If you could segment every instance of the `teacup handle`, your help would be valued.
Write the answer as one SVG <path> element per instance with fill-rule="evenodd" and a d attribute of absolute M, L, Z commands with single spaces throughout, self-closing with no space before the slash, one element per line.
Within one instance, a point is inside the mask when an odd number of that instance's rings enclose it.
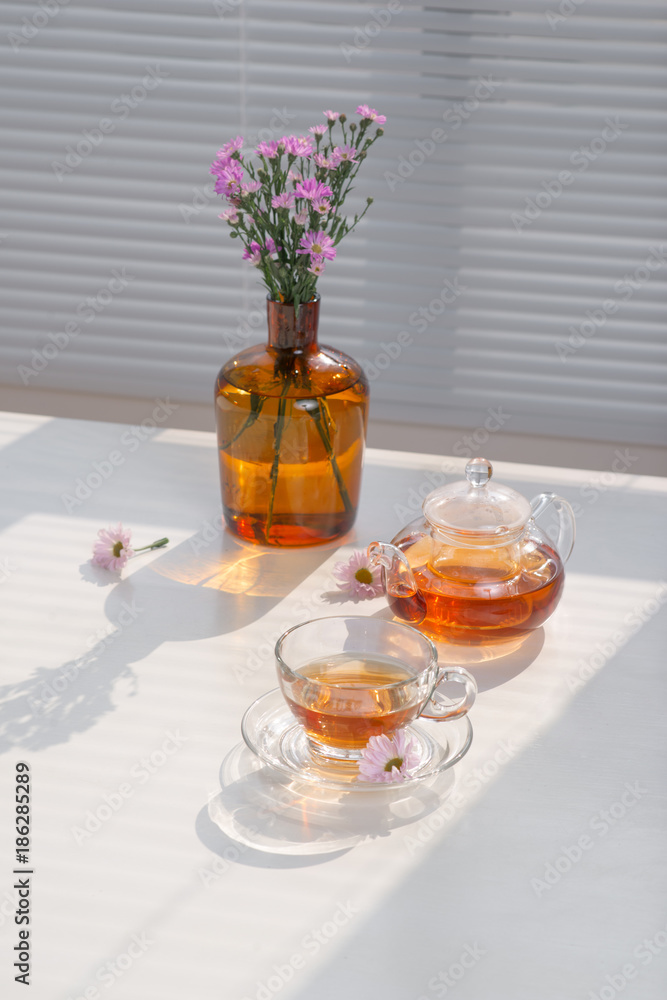
<path fill-rule="evenodd" d="M 477 684 L 472 675 L 462 667 L 456 666 L 440 669 L 434 690 L 421 713 L 421 717 L 438 721 L 442 721 L 460 717 L 466 714 L 474 703 L 477 693 Z M 466 691 L 460 701 L 453 702 L 438 693 L 438 689 L 441 684 L 452 680 L 463 683 Z"/>

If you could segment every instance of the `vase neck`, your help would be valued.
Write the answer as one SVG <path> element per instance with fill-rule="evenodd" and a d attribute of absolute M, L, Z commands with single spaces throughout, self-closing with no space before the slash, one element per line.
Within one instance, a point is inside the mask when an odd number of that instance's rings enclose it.
<path fill-rule="evenodd" d="M 268 341 L 269 347 L 291 350 L 304 350 L 317 346 L 317 337 L 319 314 L 320 299 L 318 295 L 313 301 L 301 304 L 296 318 L 293 304 L 280 303 L 267 298 Z"/>

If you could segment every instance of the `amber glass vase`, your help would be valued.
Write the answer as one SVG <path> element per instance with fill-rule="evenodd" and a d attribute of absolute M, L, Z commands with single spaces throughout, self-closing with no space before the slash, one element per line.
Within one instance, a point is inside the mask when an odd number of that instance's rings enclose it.
<path fill-rule="evenodd" d="M 216 409 L 223 510 L 228 528 L 243 539 L 268 545 L 299 546 L 328 542 L 346 533 L 354 523 L 359 497 L 367 417 L 368 383 L 360 366 L 346 355 L 317 342 L 320 297 L 301 305 L 295 318 L 294 306 L 267 299 L 268 343 L 243 350 L 222 367 L 216 382 Z"/>

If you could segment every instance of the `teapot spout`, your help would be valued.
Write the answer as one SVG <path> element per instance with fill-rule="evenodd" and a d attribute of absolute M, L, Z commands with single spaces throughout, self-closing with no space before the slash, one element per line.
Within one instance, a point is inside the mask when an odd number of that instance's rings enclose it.
<path fill-rule="evenodd" d="M 392 544 L 375 541 L 368 546 L 367 553 L 372 567 L 380 566 L 382 570 L 382 580 L 387 598 L 392 610 L 397 617 L 410 624 L 417 625 L 423 622 L 426 616 L 427 606 L 425 598 L 418 586 L 408 560 L 402 551 Z"/>

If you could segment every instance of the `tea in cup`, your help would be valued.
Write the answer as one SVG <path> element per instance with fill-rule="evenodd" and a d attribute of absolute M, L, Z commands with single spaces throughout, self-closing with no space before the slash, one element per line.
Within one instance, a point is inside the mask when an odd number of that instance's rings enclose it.
<path fill-rule="evenodd" d="M 314 751 L 325 756 L 358 761 L 371 736 L 390 735 L 420 717 L 438 720 L 452 719 L 466 714 L 474 702 L 477 690 L 474 678 L 462 667 L 438 668 L 436 648 L 430 639 L 409 625 L 361 616 L 337 616 L 305 622 L 286 631 L 276 643 L 276 662 L 281 691 L 294 717 L 303 728 Z M 456 703 L 443 699 L 436 689 L 449 680 L 464 684 L 464 696 Z"/>

